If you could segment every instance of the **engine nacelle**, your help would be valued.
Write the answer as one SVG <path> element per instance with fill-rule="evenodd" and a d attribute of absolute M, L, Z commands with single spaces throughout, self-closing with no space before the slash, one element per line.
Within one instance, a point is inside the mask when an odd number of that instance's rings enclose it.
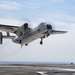
<path fill-rule="evenodd" d="M 3 36 L 1 31 L 0 33 L 0 44 L 4 43 L 3 42 Z"/>
<path fill-rule="evenodd" d="M 19 29 L 20 31 L 24 32 L 28 27 L 28 23 L 26 23 L 22 25 Z"/>
<path fill-rule="evenodd" d="M 16 33 L 19 37 L 20 36 L 25 33 L 29 31 L 25 30 L 28 28 L 28 23 L 23 24 L 21 27 L 20 27 Z"/>

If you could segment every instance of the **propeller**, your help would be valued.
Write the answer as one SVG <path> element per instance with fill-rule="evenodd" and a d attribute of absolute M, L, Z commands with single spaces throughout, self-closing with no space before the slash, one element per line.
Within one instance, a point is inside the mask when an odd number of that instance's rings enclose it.
<path fill-rule="evenodd" d="M 21 22 L 17 25 L 24 25 L 25 28 L 29 27 L 30 28 L 34 28 L 32 26 L 32 22 L 27 18 L 23 18 L 18 20 Z"/>
<path fill-rule="evenodd" d="M 55 28 L 55 24 L 54 26 L 53 22 L 49 21 L 44 21 L 40 23 L 46 23 L 47 25 L 51 25 L 52 30 L 56 29 Z"/>
<path fill-rule="evenodd" d="M 39 23 L 43 23 L 43 22 L 48 24 L 52 26 L 52 29 L 53 31 L 56 27 L 53 22 L 54 21 L 51 21 L 47 19 L 39 19 L 38 21 Z"/>
<path fill-rule="evenodd" d="M 53 22 L 52 21 L 48 21 L 46 22 L 52 26 L 52 30 L 55 30 L 55 26 Z"/>

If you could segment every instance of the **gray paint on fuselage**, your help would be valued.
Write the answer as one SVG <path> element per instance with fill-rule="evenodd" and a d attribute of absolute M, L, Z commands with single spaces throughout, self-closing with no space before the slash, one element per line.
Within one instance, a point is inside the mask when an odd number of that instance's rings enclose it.
<path fill-rule="evenodd" d="M 46 34 L 42 34 L 47 31 L 47 26 L 45 25 L 41 26 L 43 25 L 40 25 L 34 29 L 28 34 L 26 35 L 21 37 L 22 41 L 21 45 L 22 44 L 27 44 L 33 41 L 34 40 L 39 39 L 37 38 L 41 38 Z"/>

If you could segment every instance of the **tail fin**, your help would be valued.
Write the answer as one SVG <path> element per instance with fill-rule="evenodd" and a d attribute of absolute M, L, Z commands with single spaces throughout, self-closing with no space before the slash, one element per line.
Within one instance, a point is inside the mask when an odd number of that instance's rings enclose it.
<path fill-rule="evenodd" d="M 10 36 L 9 32 L 6 32 L 8 37 L 9 36 Z"/>
<path fill-rule="evenodd" d="M 3 36 L 1 31 L 0 33 L 0 44 L 2 44 L 3 40 Z"/>
<path fill-rule="evenodd" d="M 9 32 L 6 32 L 7 35 L 3 35 L 1 31 L 0 33 L 0 44 L 4 43 L 3 42 L 3 39 L 14 39 L 16 37 L 14 36 L 10 36 Z"/>

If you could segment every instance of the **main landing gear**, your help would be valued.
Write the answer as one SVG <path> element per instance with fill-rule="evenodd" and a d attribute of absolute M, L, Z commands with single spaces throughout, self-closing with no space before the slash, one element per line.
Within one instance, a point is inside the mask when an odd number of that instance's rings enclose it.
<path fill-rule="evenodd" d="M 40 45 L 44 44 L 43 43 L 43 38 L 41 38 Z"/>
<path fill-rule="evenodd" d="M 19 40 L 20 45 L 22 42 L 22 40 Z"/>

